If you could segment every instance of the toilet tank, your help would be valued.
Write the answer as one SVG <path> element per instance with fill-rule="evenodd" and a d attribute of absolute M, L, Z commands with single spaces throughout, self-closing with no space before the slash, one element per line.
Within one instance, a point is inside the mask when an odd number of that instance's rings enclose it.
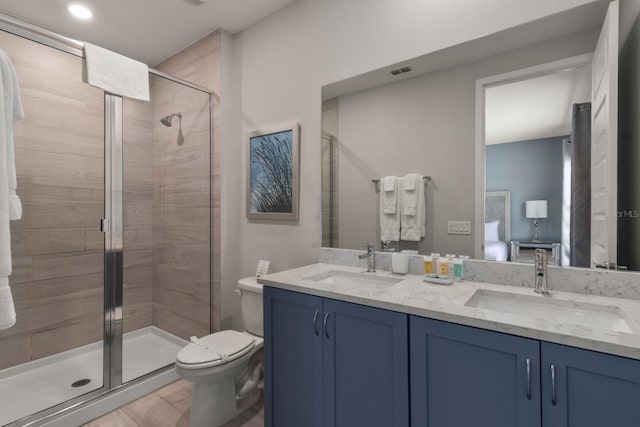
<path fill-rule="evenodd" d="M 246 331 L 254 335 L 263 337 L 263 286 L 257 283 L 257 277 L 247 277 L 238 281 L 238 286 L 241 292 L 241 308 L 242 316 Z"/>

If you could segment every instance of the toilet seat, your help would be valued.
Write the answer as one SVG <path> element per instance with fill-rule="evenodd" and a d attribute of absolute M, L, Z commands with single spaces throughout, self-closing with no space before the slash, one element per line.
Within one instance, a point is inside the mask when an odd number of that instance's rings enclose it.
<path fill-rule="evenodd" d="M 198 340 L 198 344 L 191 343 L 184 347 L 177 355 L 177 361 L 183 369 L 199 369 L 217 366 L 225 364 L 240 358 L 251 351 L 255 345 L 255 341 L 250 335 L 236 331 L 230 330 L 225 330 L 203 337 Z"/>

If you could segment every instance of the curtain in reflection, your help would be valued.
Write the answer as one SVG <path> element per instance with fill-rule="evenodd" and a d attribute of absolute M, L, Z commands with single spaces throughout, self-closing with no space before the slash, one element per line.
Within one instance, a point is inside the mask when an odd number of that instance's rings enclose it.
<path fill-rule="evenodd" d="M 591 102 L 573 104 L 572 121 L 571 150 L 572 163 L 571 172 L 571 209 L 570 232 L 570 265 L 580 267 L 590 267 L 590 236 L 591 214 Z"/>

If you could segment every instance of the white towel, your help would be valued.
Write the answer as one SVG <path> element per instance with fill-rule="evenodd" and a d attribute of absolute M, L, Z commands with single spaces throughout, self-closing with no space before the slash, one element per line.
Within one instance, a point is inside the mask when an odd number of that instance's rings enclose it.
<path fill-rule="evenodd" d="M 9 222 L 13 219 L 20 219 L 22 209 L 20 200 L 16 194 L 17 181 L 16 177 L 13 132 L 13 122 L 25 118 L 20 98 L 20 92 L 15 71 L 7 54 L 0 49 L 0 92 L 2 99 L 0 103 L 0 252 L 0 330 L 8 328 L 15 324 L 16 318 L 14 305 L 8 279 L 12 271 L 10 226 Z"/>
<path fill-rule="evenodd" d="M 416 191 L 416 187 L 420 184 L 415 181 L 422 180 L 421 176 L 417 174 L 408 174 L 403 178 L 402 189 L 402 200 L 403 214 L 409 216 L 414 216 L 417 214 L 419 198 L 419 192 Z"/>
<path fill-rule="evenodd" d="M 147 65 L 135 60 L 89 43 L 85 43 L 84 48 L 86 60 L 86 75 L 88 83 L 94 86 L 101 88 L 110 93 L 144 101 L 150 101 L 149 88 L 149 69 Z"/>
<path fill-rule="evenodd" d="M 381 212 L 388 214 L 395 214 L 398 210 L 397 206 L 398 202 L 398 180 L 396 176 L 387 176 L 381 179 L 381 191 L 380 195 L 381 205 Z"/>
<path fill-rule="evenodd" d="M 395 177 L 386 177 L 381 180 L 380 205 L 380 219 L 381 241 L 398 241 L 400 238 L 400 208 L 398 204 L 400 200 L 399 196 L 399 184 L 400 180 Z M 389 182 L 393 183 L 392 187 L 386 186 Z M 386 188 L 392 188 L 392 190 L 386 191 Z M 389 180 L 386 178 L 394 178 Z"/>
<path fill-rule="evenodd" d="M 402 206 L 401 225 L 401 231 L 400 236 L 401 240 L 410 241 L 420 241 L 425 235 L 425 193 L 424 180 L 421 174 L 408 174 L 402 180 L 400 192 L 400 205 Z"/>
<path fill-rule="evenodd" d="M 8 278 L 0 278 L 0 330 L 7 329 L 15 325 L 16 321 L 16 316 L 15 309 L 11 292 L 8 282 Z"/>

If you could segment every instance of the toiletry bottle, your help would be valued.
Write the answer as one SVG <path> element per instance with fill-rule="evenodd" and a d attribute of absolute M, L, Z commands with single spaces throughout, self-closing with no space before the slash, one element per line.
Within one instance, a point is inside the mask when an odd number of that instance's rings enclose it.
<path fill-rule="evenodd" d="M 425 275 L 429 275 L 433 274 L 433 257 L 431 256 L 424 256 L 424 273 Z"/>
<path fill-rule="evenodd" d="M 448 277 L 449 275 L 449 259 L 445 257 L 443 257 L 438 259 L 439 269 L 438 267 L 438 272 L 439 276 L 444 277 Z"/>
<path fill-rule="evenodd" d="M 448 263 L 448 277 L 454 278 L 455 274 L 454 266 L 455 264 L 456 255 L 454 254 L 446 254 L 447 259 Z"/>
<path fill-rule="evenodd" d="M 455 258 L 453 261 L 454 279 L 456 281 L 460 281 L 462 280 L 463 272 L 463 260 L 460 256 L 459 258 Z"/>
<path fill-rule="evenodd" d="M 430 255 L 432 259 L 432 274 L 438 275 L 439 273 L 440 265 L 439 261 L 440 253 L 431 253 Z"/>
<path fill-rule="evenodd" d="M 459 280 L 464 280 L 464 264 L 468 259 L 469 261 L 469 256 L 464 255 L 460 255 L 459 257 L 461 261 L 461 268 L 460 266 L 461 271 L 460 276 L 461 274 L 461 279 Z"/>

